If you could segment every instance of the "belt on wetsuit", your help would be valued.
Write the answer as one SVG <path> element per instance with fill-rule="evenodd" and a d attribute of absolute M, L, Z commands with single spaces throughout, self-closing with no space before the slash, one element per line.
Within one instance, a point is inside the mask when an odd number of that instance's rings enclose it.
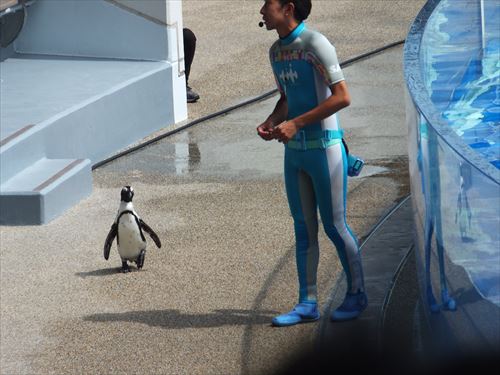
<path fill-rule="evenodd" d="M 330 146 L 338 143 L 342 142 L 343 134 L 343 130 L 333 130 L 311 131 L 307 131 L 301 130 L 296 134 L 294 138 L 290 139 L 286 144 L 287 147 L 291 149 L 304 151 L 310 149 L 325 149 Z"/>

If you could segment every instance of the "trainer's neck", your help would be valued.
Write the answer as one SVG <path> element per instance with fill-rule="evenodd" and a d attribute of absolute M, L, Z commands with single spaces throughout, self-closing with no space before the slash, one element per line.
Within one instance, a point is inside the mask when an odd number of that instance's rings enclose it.
<path fill-rule="evenodd" d="M 276 29 L 280 38 L 283 39 L 285 38 L 293 32 L 299 25 L 299 23 L 294 19 L 280 26 Z"/>

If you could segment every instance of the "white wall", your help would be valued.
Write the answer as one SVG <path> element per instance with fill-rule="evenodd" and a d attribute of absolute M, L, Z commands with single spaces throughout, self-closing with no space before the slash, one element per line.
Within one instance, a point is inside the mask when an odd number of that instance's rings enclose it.
<path fill-rule="evenodd" d="M 28 19 L 14 46 L 15 50 L 20 53 L 48 54 L 53 55 L 92 57 L 159 61 L 164 60 L 174 63 L 183 60 L 182 25 L 182 2 L 177 0 L 39 0 L 29 8 Z"/>
<path fill-rule="evenodd" d="M 182 8 L 182 0 L 37 0 L 28 10 L 27 22 L 14 44 L 14 49 L 17 53 L 80 57 L 119 59 L 149 61 L 168 61 L 171 65 L 171 86 L 175 123 L 184 120 L 187 116 L 185 89 Z"/>

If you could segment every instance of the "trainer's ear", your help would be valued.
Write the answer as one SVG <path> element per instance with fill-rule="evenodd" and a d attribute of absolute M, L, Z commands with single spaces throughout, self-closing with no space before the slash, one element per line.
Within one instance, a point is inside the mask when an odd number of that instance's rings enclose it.
<path fill-rule="evenodd" d="M 293 16 L 295 16 L 295 4 L 291 2 L 287 2 L 289 3 L 285 4 L 283 8 L 284 8 L 285 14 L 289 14 Z"/>

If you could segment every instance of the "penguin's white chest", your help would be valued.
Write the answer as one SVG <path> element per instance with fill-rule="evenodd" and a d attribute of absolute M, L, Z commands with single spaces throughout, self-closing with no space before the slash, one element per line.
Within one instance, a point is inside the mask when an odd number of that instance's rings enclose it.
<path fill-rule="evenodd" d="M 121 216 L 118 225 L 118 241 L 119 239 L 118 250 L 119 254 L 122 259 L 131 260 L 135 260 L 138 256 L 141 250 L 146 249 L 146 242 L 142 240 L 139 226 L 135 218 L 132 214 L 125 214 Z"/>

